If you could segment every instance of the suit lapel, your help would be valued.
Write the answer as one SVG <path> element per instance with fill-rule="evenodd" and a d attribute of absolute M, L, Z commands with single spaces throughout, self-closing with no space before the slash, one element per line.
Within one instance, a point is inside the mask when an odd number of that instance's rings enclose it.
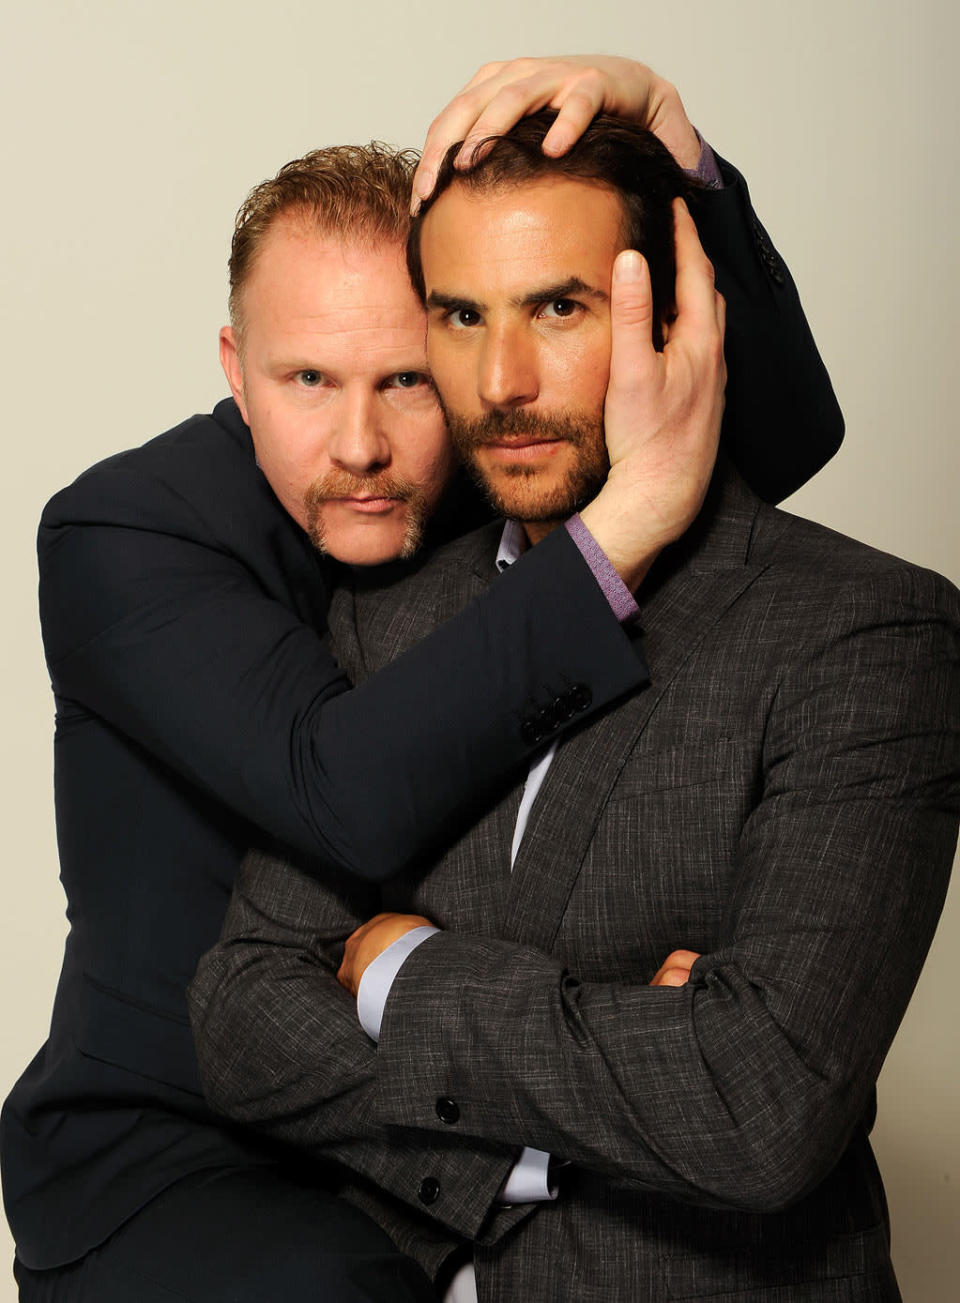
<path fill-rule="evenodd" d="M 471 931 L 478 931 L 476 920 L 481 920 L 481 935 L 504 936 L 504 907 L 508 896 L 510 873 L 510 851 L 524 784 L 512 784 L 469 834 L 444 857 L 446 870 L 455 872 L 460 898 L 458 905 L 471 919 Z M 443 576 L 440 602 L 444 621 L 457 613 L 471 600 L 485 591 L 496 578 L 495 559 L 503 528 L 501 520 L 466 539 L 459 566 L 446 568 Z M 475 845 L 483 845 L 484 853 L 478 856 L 471 851 Z"/>
<path fill-rule="evenodd" d="M 562 741 L 533 808 L 514 867 L 509 893 L 504 905 L 504 937 L 550 951 L 604 805 L 623 766 L 641 736 L 663 694 L 715 624 L 764 569 L 745 562 L 758 503 L 737 479 L 724 476 L 719 478 L 694 531 L 668 556 L 643 589 L 639 623 L 652 680 L 645 689 Z"/>

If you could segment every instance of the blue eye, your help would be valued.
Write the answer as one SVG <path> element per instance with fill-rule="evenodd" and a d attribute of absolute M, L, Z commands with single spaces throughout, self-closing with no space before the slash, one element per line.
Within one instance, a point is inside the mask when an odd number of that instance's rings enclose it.
<path fill-rule="evenodd" d="M 312 369 L 305 369 L 298 373 L 298 380 L 304 386 L 310 388 L 319 386 L 323 380 L 323 374 L 316 370 Z"/>

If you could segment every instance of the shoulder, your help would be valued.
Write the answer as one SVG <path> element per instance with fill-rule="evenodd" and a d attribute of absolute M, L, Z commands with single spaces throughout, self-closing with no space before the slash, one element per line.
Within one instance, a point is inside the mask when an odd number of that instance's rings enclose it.
<path fill-rule="evenodd" d="M 47 503 L 40 520 L 40 550 L 72 526 L 98 525 L 176 533 L 208 544 L 242 534 L 252 521 L 280 520 L 284 515 L 262 473 L 257 468 L 250 435 L 232 399 L 221 401 L 210 415 L 196 415 L 137 448 L 118 453 L 88 469 Z"/>
<path fill-rule="evenodd" d="M 939 640 L 945 639 L 955 658 L 960 654 L 960 591 L 942 575 L 813 522 L 767 506 L 759 511 L 750 559 L 765 566 L 755 597 L 772 601 L 781 614 L 781 624 L 793 627 L 805 638 L 832 641 L 855 629 L 883 637 L 883 632 L 911 627 Z"/>

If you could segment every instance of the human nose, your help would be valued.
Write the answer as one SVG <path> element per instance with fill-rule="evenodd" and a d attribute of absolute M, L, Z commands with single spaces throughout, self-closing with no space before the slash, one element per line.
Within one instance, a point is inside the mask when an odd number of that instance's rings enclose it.
<path fill-rule="evenodd" d="M 478 394 L 483 404 L 494 408 L 517 407 L 535 400 L 539 393 L 535 351 L 521 327 L 502 325 L 486 329 L 481 353 L 478 380 Z"/>
<path fill-rule="evenodd" d="M 342 395 L 332 432 L 329 439 L 327 449 L 330 460 L 334 465 L 358 475 L 367 474 L 384 468 L 390 462 L 390 448 L 373 396 L 365 393 L 345 391 Z"/>

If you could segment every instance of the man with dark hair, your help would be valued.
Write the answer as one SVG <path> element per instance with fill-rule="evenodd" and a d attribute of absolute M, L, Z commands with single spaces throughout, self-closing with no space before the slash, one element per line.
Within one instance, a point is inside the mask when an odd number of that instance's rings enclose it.
<path fill-rule="evenodd" d="M 681 538 L 663 547 L 635 591 L 619 593 L 645 687 L 556 741 L 562 703 L 530 721 L 543 746 L 527 772 L 428 869 L 419 864 L 383 888 L 331 891 L 280 858 L 254 853 L 240 874 L 220 945 L 199 967 L 192 1006 L 204 1081 L 216 1106 L 312 1153 L 336 1156 L 358 1174 L 350 1193 L 457 1298 L 659 1301 L 667 1298 L 882 1303 L 898 1300 L 883 1190 L 869 1144 L 878 1072 L 916 981 L 942 905 L 960 816 L 960 595 L 944 579 L 764 505 L 745 485 L 722 451 L 700 512 Z M 644 136 L 596 122 L 560 165 L 536 154 L 551 121 L 541 117 L 498 140 L 466 178 L 446 166 L 412 238 L 428 315 L 428 357 L 454 437 L 508 522 L 489 525 L 386 581 L 359 578 L 335 603 L 330 623 L 345 663 L 362 678 L 483 591 L 534 544 L 590 523 L 592 482 L 603 470 L 604 396 L 618 347 L 610 322 L 624 312 L 653 336 L 649 229 L 668 220 L 683 179 Z M 664 354 L 652 352 L 636 388 L 655 391 L 664 357 L 686 338 L 692 265 L 678 254 L 676 319 L 661 298 Z M 690 476 L 680 435 L 650 449 L 654 461 L 668 449 L 674 478 Z M 635 225 L 624 196 L 634 186 L 650 206 Z M 672 211 L 682 252 L 691 219 L 678 199 Z M 662 510 L 658 492 L 636 483 L 651 520 Z"/>
<path fill-rule="evenodd" d="M 248 846 L 270 839 L 329 881 L 383 878 L 451 839 L 532 757 L 548 710 L 559 733 L 637 686 L 642 676 L 607 590 L 642 569 L 665 527 L 634 500 L 631 465 L 664 480 L 646 446 L 672 428 L 684 431 L 707 463 L 717 436 L 723 388 L 722 323 L 706 262 L 691 231 L 687 251 L 697 259 L 689 334 L 654 402 L 632 389 L 637 368 L 649 364 L 649 340 L 623 321 L 621 383 L 611 382 L 613 461 L 624 465 L 598 495 L 589 531 L 559 534 L 487 596 L 412 654 L 354 692 L 323 640 L 334 571 L 322 554 L 356 565 L 374 565 L 412 551 L 431 512 L 430 545 L 468 529 L 478 505 L 460 483 L 425 361 L 424 314 L 404 267 L 414 155 L 376 145 L 323 149 L 296 160 L 253 191 L 237 218 L 231 261 L 231 320 L 219 340 L 231 396 L 213 411 L 91 469 L 46 506 L 39 535 L 42 633 L 57 705 L 56 792 L 61 869 L 71 925 L 49 1036 L 3 1108 L 3 1178 L 22 1299 L 149 1303 L 170 1299 L 418 1299 L 430 1294 L 425 1276 L 374 1225 L 335 1198 L 338 1171 L 301 1161 L 216 1117 L 203 1101 L 184 995 L 199 956 L 217 939 L 236 871 Z M 833 452 L 843 431 L 838 409 L 788 276 L 771 291 L 742 189 L 716 192 L 712 228 L 733 283 L 752 285 L 733 370 L 760 356 L 787 378 L 802 370 L 805 407 L 786 446 L 768 446 L 763 404 L 735 427 L 753 434 L 744 459 L 774 496 L 797 486 Z M 599 107 L 656 120 L 693 167 L 702 149 L 673 88 L 630 61 L 532 61 L 500 67 L 456 105 L 465 129 L 495 111 L 501 91 L 520 114 L 527 94 L 561 96 L 586 84 Z M 665 484 L 676 533 L 696 508 L 696 486 Z"/>

